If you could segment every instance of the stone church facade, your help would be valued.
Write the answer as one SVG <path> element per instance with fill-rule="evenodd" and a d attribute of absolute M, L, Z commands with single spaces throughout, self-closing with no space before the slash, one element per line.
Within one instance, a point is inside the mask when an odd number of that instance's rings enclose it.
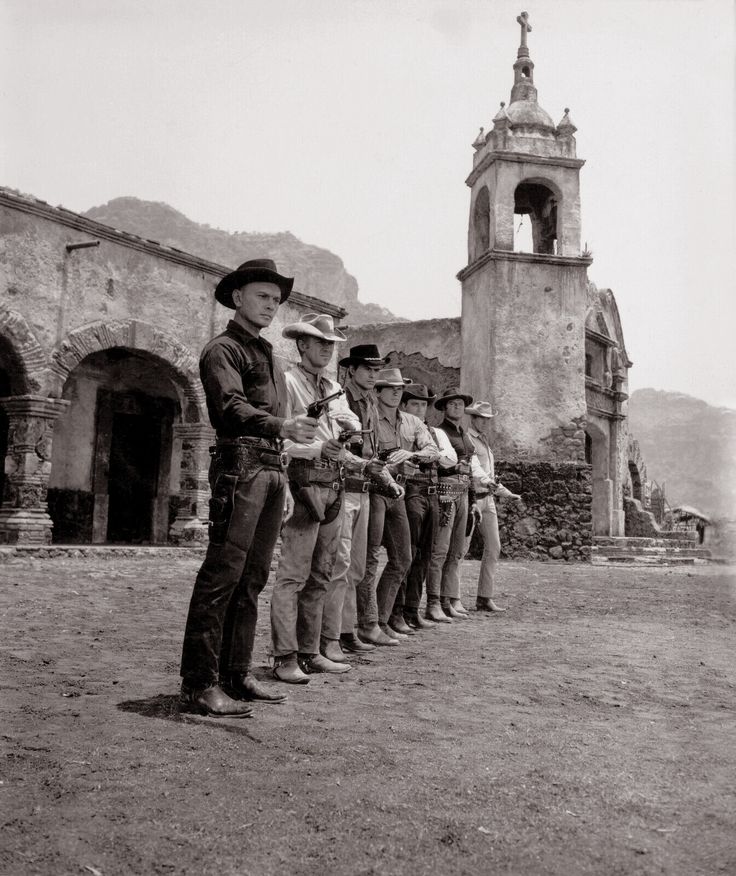
<path fill-rule="evenodd" d="M 205 537 L 209 494 L 207 475 L 212 434 L 198 371 L 198 354 L 208 339 L 223 329 L 232 313 L 215 302 L 213 292 L 218 279 L 232 269 L 115 229 L 10 190 L 0 188 L 0 458 L 4 458 L 3 501 L 0 510 L 0 542 L 14 544 L 75 543 L 161 543 Z M 293 343 L 281 338 L 281 327 L 309 311 L 329 312 L 339 321 L 345 310 L 294 291 L 266 334 L 282 359 L 294 359 Z"/>
<path fill-rule="evenodd" d="M 350 328 L 353 344 L 372 338 L 404 373 L 439 390 L 455 382 L 477 399 L 491 400 L 495 410 L 493 445 L 500 477 L 509 488 L 524 495 L 523 505 L 500 505 L 499 518 L 505 555 L 536 558 L 587 559 L 594 536 L 625 535 L 624 497 L 645 500 L 646 471 L 633 452 L 627 429 L 628 370 L 630 366 L 616 303 L 611 290 L 597 290 L 586 275 L 593 258 L 581 245 L 580 171 L 585 162 L 576 156 L 575 128 L 567 108 L 557 125 L 538 103 L 533 64 L 527 43 L 528 21 L 524 12 L 519 17 L 521 41 L 513 67 L 514 77 L 509 105 L 502 102 L 488 134 L 482 130 L 473 144 L 473 165 L 466 182 L 470 190 L 467 264 L 458 274 L 462 291 L 462 318 Z M 517 227 L 526 223 L 529 234 L 521 241 Z"/>

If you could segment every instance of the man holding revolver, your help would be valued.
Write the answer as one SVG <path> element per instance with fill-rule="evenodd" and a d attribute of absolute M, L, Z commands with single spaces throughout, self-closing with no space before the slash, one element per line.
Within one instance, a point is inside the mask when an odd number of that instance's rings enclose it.
<path fill-rule="evenodd" d="M 244 717 L 251 713 L 247 700 L 275 702 L 285 699 L 258 682 L 250 672 L 257 615 L 258 598 L 267 581 L 273 550 L 278 536 L 285 507 L 286 487 L 282 441 L 286 439 L 308 445 L 314 440 L 317 422 L 305 415 L 286 417 L 286 387 L 283 372 L 274 357 L 271 344 L 261 337 L 261 330 L 270 325 L 280 305 L 289 297 L 294 279 L 280 275 L 271 259 L 251 259 L 220 280 L 215 292 L 216 301 L 236 312 L 224 331 L 205 346 L 200 359 L 200 373 L 206 396 L 209 417 L 217 435 L 209 476 L 211 491 L 209 541 L 208 551 L 195 583 L 188 614 L 181 663 L 181 707 L 216 717 Z"/>
<path fill-rule="evenodd" d="M 284 327 L 283 335 L 296 341 L 300 362 L 286 373 L 287 413 L 295 414 L 314 413 L 317 420 L 316 440 L 310 442 L 286 441 L 285 448 L 289 458 L 288 474 L 293 500 L 293 513 L 284 526 L 280 561 L 271 601 L 271 625 L 275 662 L 274 675 L 278 680 L 292 684 L 307 683 L 311 672 L 345 673 L 351 669 L 335 640 L 335 651 L 320 649 L 325 601 L 333 589 L 333 571 L 341 530 L 345 467 L 362 467 L 362 461 L 347 452 L 340 438 L 345 429 L 360 430 L 360 420 L 350 410 L 341 387 L 323 374 L 332 357 L 336 342 L 345 341 L 345 336 L 335 328 L 331 315 L 307 314 L 298 322 Z"/>

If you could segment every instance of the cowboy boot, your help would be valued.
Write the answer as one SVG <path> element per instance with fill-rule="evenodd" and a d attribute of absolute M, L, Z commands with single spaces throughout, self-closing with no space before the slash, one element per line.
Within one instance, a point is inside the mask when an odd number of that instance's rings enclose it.
<path fill-rule="evenodd" d="M 443 611 L 438 599 L 432 599 L 427 602 L 425 614 L 425 618 L 436 623 L 451 623 L 450 619 Z"/>

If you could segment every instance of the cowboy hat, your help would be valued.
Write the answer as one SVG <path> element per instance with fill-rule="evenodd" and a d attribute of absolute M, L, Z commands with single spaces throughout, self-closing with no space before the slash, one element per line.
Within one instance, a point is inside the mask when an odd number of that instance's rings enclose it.
<path fill-rule="evenodd" d="M 375 388 L 378 389 L 386 387 L 403 387 L 406 385 L 399 369 L 397 368 L 385 368 L 378 372 L 375 384 Z"/>
<path fill-rule="evenodd" d="M 441 397 L 437 398 L 434 403 L 434 407 L 441 410 L 445 407 L 448 402 L 457 399 L 461 399 L 466 407 L 470 406 L 474 400 L 471 396 L 461 393 L 458 387 L 450 387 L 444 391 Z"/>
<path fill-rule="evenodd" d="M 328 341 L 345 341 L 346 337 L 343 333 L 334 327 L 334 321 L 331 315 L 312 313 L 304 315 L 300 321 L 285 326 L 282 331 L 282 337 L 294 339 L 305 336 L 313 336 Z"/>
<path fill-rule="evenodd" d="M 364 344 L 351 347 L 350 351 L 350 355 L 342 359 L 338 363 L 340 367 L 345 367 L 358 365 L 379 366 L 385 365 L 387 361 L 385 358 L 380 356 L 377 346 L 373 344 Z"/>
<path fill-rule="evenodd" d="M 477 401 L 472 405 L 465 408 L 465 414 L 472 416 L 476 416 L 486 418 L 491 418 L 495 416 L 494 412 L 493 412 L 491 403 L 486 401 Z"/>
<path fill-rule="evenodd" d="M 276 284 L 281 289 L 281 304 L 289 297 L 293 287 L 294 279 L 280 275 L 277 271 L 275 263 L 272 259 L 252 259 L 243 263 L 234 271 L 223 277 L 219 282 L 215 291 L 215 299 L 224 306 L 235 310 L 232 295 L 233 291 L 249 283 L 256 282 L 267 282 Z"/>
<path fill-rule="evenodd" d="M 414 383 L 410 383 L 405 389 L 402 395 L 402 403 L 411 400 L 416 400 L 429 402 L 434 400 L 437 396 L 433 394 L 430 396 L 427 386 L 423 384 Z"/>

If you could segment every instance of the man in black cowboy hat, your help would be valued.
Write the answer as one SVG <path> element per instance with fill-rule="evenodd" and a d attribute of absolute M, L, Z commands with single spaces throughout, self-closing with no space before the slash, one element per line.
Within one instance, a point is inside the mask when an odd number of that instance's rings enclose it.
<path fill-rule="evenodd" d="M 440 449 L 439 460 L 425 461 L 407 476 L 405 483 L 405 503 L 411 538 L 412 564 L 396 598 L 394 616 L 389 622 L 393 628 L 406 633 L 401 621 L 412 629 L 435 628 L 435 622 L 422 617 L 419 613 L 423 584 L 426 577 L 439 518 L 438 493 L 438 464 L 446 467 L 455 465 L 458 459 L 449 442 Z M 401 410 L 425 422 L 428 403 L 437 397 L 430 394 L 425 384 L 408 384 L 402 393 Z M 430 427 L 429 431 L 436 443 L 436 435 Z"/>
<path fill-rule="evenodd" d="M 274 676 L 281 681 L 294 684 L 309 682 L 309 673 L 343 673 L 351 669 L 338 644 L 339 626 L 327 644 L 321 642 L 325 599 L 332 589 L 333 571 L 342 524 L 343 476 L 346 468 L 362 468 L 361 461 L 348 452 L 339 439 L 344 429 L 360 429 L 360 422 L 341 396 L 330 401 L 318 417 L 316 440 L 308 444 L 286 442 L 285 447 L 289 457 L 288 475 L 294 502 L 294 512 L 284 526 L 280 561 L 271 599 L 271 626 L 275 661 Z M 288 413 L 303 413 L 315 402 L 341 392 L 340 385 L 324 376 L 324 370 L 331 362 L 336 342 L 345 341 L 345 335 L 334 327 L 332 317 L 324 314 L 306 314 L 299 322 L 285 326 L 282 335 L 296 341 L 300 362 L 286 373 Z"/>
<path fill-rule="evenodd" d="M 279 701 L 285 698 L 257 682 L 250 671 L 257 615 L 258 597 L 267 580 L 285 506 L 286 483 L 281 442 L 284 438 L 308 444 L 314 438 L 317 422 L 308 416 L 286 417 L 286 391 L 283 373 L 273 355 L 271 344 L 260 336 L 292 290 L 293 279 L 280 275 L 271 259 L 252 259 L 222 279 L 214 292 L 218 302 L 236 312 L 224 331 L 205 346 L 200 359 L 200 371 L 210 419 L 218 437 L 209 474 L 211 490 L 209 544 L 205 559 L 197 577 L 189 608 L 181 661 L 182 707 L 214 716 L 242 717 L 251 713 L 248 700 Z"/>
<path fill-rule="evenodd" d="M 410 529 L 403 495 L 395 496 L 379 490 L 371 493 L 366 568 L 366 574 L 358 590 L 358 600 L 363 609 L 363 625 L 359 627 L 359 636 L 366 638 L 379 631 L 398 642 L 412 632 L 395 606 L 397 595 L 411 564 L 412 554 Z M 406 384 L 398 368 L 386 368 L 379 372 L 376 383 L 378 417 L 377 424 L 378 454 L 384 454 L 394 478 L 402 484 L 417 473 L 420 464 L 428 464 L 438 460 L 439 453 L 424 423 L 417 417 L 398 410 Z M 379 552 L 382 545 L 386 548 L 388 559 L 379 579 L 377 573 Z"/>
<path fill-rule="evenodd" d="M 461 393 L 457 387 L 448 388 L 434 403 L 435 408 L 444 411 L 444 418 L 439 428 L 447 437 L 457 456 L 457 464 L 449 468 L 441 468 L 439 474 L 440 525 L 436 533 L 427 578 L 427 617 L 437 622 L 449 622 L 450 618 L 458 619 L 469 616 L 460 599 L 459 565 L 464 554 L 466 525 L 469 505 L 470 477 L 473 470 L 479 466 L 475 452 L 474 444 L 462 425 L 465 408 L 473 402 L 472 396 Z"/>
<path fill-rule="evenodd" d="M 377 376 L 386 362 L 374 344 L 360 344 L 352 347 L 348 356 L 340 360 L 339 365 L 347 370 L 345 385 L 346 398 L 351 409 L 361 422 L 361 428 L 366 431 L 362 444 L 353 451 L 363 459 L 362 472 L 353 472 L 346 476 L 341 536 L 333 574 L 333 590 L 326 601 L 324 612 L 323 635 L 328 643 L 339 623 L 341 627 L 340 645 L 343 650 L 359 653 L 373 651 L 377 645 L 392 645 L 397 643 L 375 626 L 367 633 L 362 599 L 358 612 L 357 590 L 365 578 L 365 573 L 370 505 L 370 493 L 377 485 L 399 496 L 402 489 L 396 484 L 383 463 L 376 459 L 376 432 L 377 410 L 374 389 Z M 366 636 L 361 639 L 356 634 L 357 625 L 362 626 Z"/>

